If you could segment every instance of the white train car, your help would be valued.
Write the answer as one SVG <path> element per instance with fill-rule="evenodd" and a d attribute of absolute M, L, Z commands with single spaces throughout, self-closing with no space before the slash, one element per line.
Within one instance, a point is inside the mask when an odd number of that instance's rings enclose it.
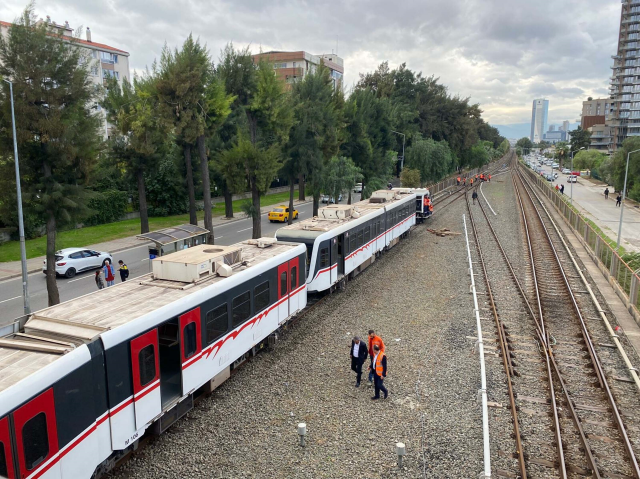
<path fill-rule="evenodd" d="M 433 210 L 432 212 L 427 204 L 426 199 L 429 199 L 431 204 L 431 208 L 433 208 L 432 200 L 429 189 L 423 188 L 393 188 L 392 191 L 394 191 L 405 194 L 410 193 L 415 193 L 416 197 L 416 222 L 421 223 L 432 214 Z"/>
<path fill-rule="evenodd" d="M 416 193 L 409 191 L 378 190 L 370 198 L 351 205 L 332 205 L 319 209 L 318 216 L 278 229 L 275 237 L 280 240 L 306 244 L 307 250 L 307 284 L 308 292 L 319 292 L 332 289 L 340 282 L 351 276 L 356 275 L 374 261 L 377 254 L 395 245 L 404 234 L 416 223 Z"/>
<path fill-rule="evenodd" d="M 277 242 L 271 237 L 226 247 L 202 245 L 153 260 L 153 273 L 34 313 L 27 322 L 23 332 L 0 339 L 0 477 L 10 478 L 83 479 L 109 469 L 150 428 L 160 434 L 192 407 L 194 395 L 210 391 L 230 376 L 232 368 L 267 342 L 270 335 L 307 305 L 307 289 L 305 272 L 306 250 L 304 245 Z"/>

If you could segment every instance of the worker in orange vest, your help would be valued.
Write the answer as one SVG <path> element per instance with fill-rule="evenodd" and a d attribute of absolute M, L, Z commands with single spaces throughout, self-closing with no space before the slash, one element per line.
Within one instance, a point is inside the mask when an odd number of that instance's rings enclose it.
<path fill-rule="evenodd" d="M 467 178 L 465 176 L 463 179 L 463 185 L 466 186 L 466 182 Z"/>
<path fill-rule="evenodd" d="M 372 365 L 369 369 L 370 369 L 374 376 L 375 384 L 375 395 L 370 399 L 375 400 L 380 399 L 380 391 L 384 392 L 384 399 L 388 398 L 388 391 L 383 384 L 383 382 L 387 374 L 387 359 L 385 353 L 380 348 L 378 344 L 374 344 L 374 355 Z"/>
<path fill-rule="evenodd" d="M 491 179 L 491 175 L 489 174 L 488 174 L 488 179 L 489 183 Z"/>
<path fill-rule="evenodd" d="M 478 174 L 476 174 L 475 177 L 476 181 L 478 178 Z"/>
<path fill-rule="evenodd" d="M 470 178 L 470 186 L 473 186 L 473 180 L 474 182 L 473 178 Z"/>
<path fill-rule="evenodd" d="M 485 180 L 484 174 L 481 174 L 480 176 L 480 180 L 483 181 Z"/>
<path fill-rule="evenodd" d="M 461 180 L 460 176 L 459 175 L 457 178 L 457 184 L 459 187 Z"/>
<path fill-rule="evenodd" d="M 369 330 L 368 334 L 369 338 L 368 345 L 368 350 L 372 363 L 374 358 L 374 346 L 378 346 L 381 352 L 385 353 L 385 346 L 381 338 L 375 334 L 374 330 Z M 372 386 L 374 377 L 371 367 L 369 369 L 369 386 Z"/>

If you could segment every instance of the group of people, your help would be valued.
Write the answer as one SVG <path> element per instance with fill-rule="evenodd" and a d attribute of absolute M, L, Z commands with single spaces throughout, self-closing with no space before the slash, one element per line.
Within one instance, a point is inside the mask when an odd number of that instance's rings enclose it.
<path fill-rule="evenodd" d="M 621 205 L 622 197 L 619 192 L 618 195 L 616 197 L 616 207 L 620 207 Z M 606 187 L 606 189 L 604 191 L 605 200 L 608 200 L 610 191 L 608 187 Z"/>
<path fill-rule="evenodd" d="M 374 330 L 369 330 L 368 335 L 368 348 L 358 336 L 353 337 L 350 350 L 351 368 L 357 375 L 355 387 L 360 387 L 363 366 L 368 357 L 370 358 L 369 375 L 369 386 L 375 385 L 375 395 L 370 399 L 375 400 L 381 399 L 380 393 L 384 393 L 384 399 L 388 398 L 388 391 L 383 383 L 387 375 L 387 358 L 385 352 L 385 345 L 381 338 L 375 334 Z"/>
<path fill-rule="evenodd" d="M 106 260 L 101 270 L 96 271 L 95 276 L 95 281 L 99 290 L 105 288 L 105 280 L 106 282 L 106 288 L 115 285 L 115 275 L 116 270 L 109 260 Z M 129 276 L 129 269 L 122 259 L 117 262 L 119 266 L 117 270 L 120 274 L 121 282 L 124 282 Z M 105 276 L 103 281 L 102 273 Z"/>
<path fill-rule="evenodd" d="M 564 184 L 560 185 L 556 184 L 555 187 L 556 191 L 558 191 L 561 193 L 559 194 L 564 194 Z"/>
<path fill-rule="evenodd" d="M 486 181 L 490 182 L 491 178 L 491 174 L 486 174 L 482 173 L 480 174 L 476 174 L 475 177 L 473 175 L 469 178 L 469 182 L 470 186 L 473 186 L 474 180 L 475 179 L 476 182 L 479 181 L 485 182 Z M 464 177 L 458 176 L 456 180 L 457 180 L 457 185 L 460 186 L 461 184 L 466 187 L 467 181 L 467 177 Z"/>

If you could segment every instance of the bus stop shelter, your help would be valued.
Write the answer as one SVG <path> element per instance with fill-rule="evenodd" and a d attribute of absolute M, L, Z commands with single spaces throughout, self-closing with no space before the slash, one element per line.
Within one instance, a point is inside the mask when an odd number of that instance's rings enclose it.
<path fill-rule="evenodd" d="M 151 241 L 155 244 L 149 247 L 149 258 L 152 259 L 194 246 L 205 243 L 209 230 L 192 224 L 186 224 L 137 235 L 137 238 L 145 240 Z"/>

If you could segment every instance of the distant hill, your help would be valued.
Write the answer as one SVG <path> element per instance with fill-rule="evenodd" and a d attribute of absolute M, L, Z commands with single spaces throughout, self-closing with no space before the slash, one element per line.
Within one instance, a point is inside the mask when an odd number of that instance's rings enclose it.
<path fill-rule="evenodd" d="M 491 125 L 499 130 L 500 134 L 504 137 L 508 139 L 519 139 L 523 137 L 529 137 L 530 133 L 530 123 L 518 123 L 520 124 L 497 125 Z"/>

